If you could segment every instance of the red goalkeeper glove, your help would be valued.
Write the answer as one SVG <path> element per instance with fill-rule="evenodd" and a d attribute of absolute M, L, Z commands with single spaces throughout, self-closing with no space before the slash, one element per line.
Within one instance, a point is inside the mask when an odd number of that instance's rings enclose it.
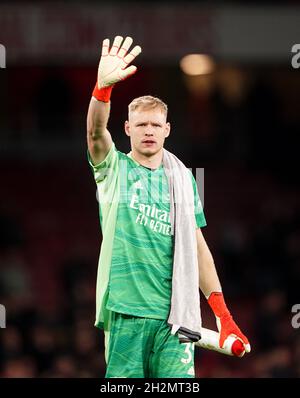
<path fill-rule="evenodd" d="M 132 65 L 128 67 L 128 64 L 132 62 L 141 51 L 141 46 L 136 46 L 127 54 L 128 51 L 133 41 L 131 37 L 126 37 L 123 43 L 123 37 L 117 35 L 110 50 L 109 49 L 110 44 L 109 39 L 104 39 L 102 47 L 102 52 L 99 64 L 98 71 L 97 82 L 93 91 L 92 96 L 96 98 L 98 101 L 109 102 L 112 89 L 115 83 L 125 79 L 135 73 L 137 69 L 136 66 Z"/>
<path fill-rule="evenodd" d="M 221 292 L 214 292 L 209 295 L 208 302 L 214 313 L 216 317 L 217 322 L 217 326 L 220 333 L 220 337 L 219 344 L 222 349 L 225 341 L 229 335 L 233 335 L 240 339 L 244 346 L 247 353 L 250 352 L 251 348 L 249 342 L 247 338 L 241 331 L 234 321 L 225 303 L 223 295 Z"/>

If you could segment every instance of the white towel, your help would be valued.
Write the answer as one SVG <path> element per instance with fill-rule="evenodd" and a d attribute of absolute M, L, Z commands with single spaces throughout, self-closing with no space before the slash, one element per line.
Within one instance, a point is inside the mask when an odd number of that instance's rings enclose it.
<path fill-rule="evenodd" d="M 194 341 L 198 341 L 201 337 L 201 321 L 200 304 L 199 277 L 197 253 L 196 228 L 196 224 L 194 212 L 194 194 L 192 182 L 189 170 L 185 166 L 175 155 L 164 149 L 163 152 L 163 164 L 169 185 L 170 199 L 170 206 L 171 232 L 174 237 L 173 271 L 172 282 L 172 287 L 171 308 L 168 320 L 168 324 L 172 327 L 172 334 L 177 333 L 181 342 Z"/>

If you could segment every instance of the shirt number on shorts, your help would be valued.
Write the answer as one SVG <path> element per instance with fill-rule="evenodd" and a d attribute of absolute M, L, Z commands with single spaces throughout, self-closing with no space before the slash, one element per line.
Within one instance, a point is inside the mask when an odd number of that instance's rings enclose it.
<path fill-rule="evenodd" d="M 184 353 L 185 352 L 187 354 L 187 358 L 181 358 L 181 362 L 185 364 L 188 364 L 192 361 L 193 357 L 194 346 L 193 343 L 181 343 L 186 345 Z"/>

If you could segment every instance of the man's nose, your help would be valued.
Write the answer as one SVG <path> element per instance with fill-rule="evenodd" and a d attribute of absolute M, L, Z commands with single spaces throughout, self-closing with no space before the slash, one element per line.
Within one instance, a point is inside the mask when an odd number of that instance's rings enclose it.
<path fill-rule="evenodd" d="M 150 136 L 151 135 L 152 137 L 153 133 L 151 130 L 151 126 L 147 126 L 145 131 L 145 135 Z"/>

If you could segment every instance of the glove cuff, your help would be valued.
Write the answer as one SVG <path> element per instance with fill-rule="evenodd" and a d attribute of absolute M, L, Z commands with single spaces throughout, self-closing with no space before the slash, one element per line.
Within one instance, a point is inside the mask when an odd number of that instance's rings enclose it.
<path fill-rule="evenodd" d="M 98 86 L 97 81 L 96 84 L 92 93 L 92 96 L 96 98 L 99 101 L 105 102 L 109 102 L 110 100 L 113 85 L 99 89 Z"/>
<path fill-rule="evenodd" d="M 224 297 L 222 292 L 212 292 L 209 297 L 208 299 L 208 303 L 212 309 L 215 315 L 216 316 L 220 318 L 224 317 L 226 315 L 230 315 L 230 313 L 225 303 Z"/>

